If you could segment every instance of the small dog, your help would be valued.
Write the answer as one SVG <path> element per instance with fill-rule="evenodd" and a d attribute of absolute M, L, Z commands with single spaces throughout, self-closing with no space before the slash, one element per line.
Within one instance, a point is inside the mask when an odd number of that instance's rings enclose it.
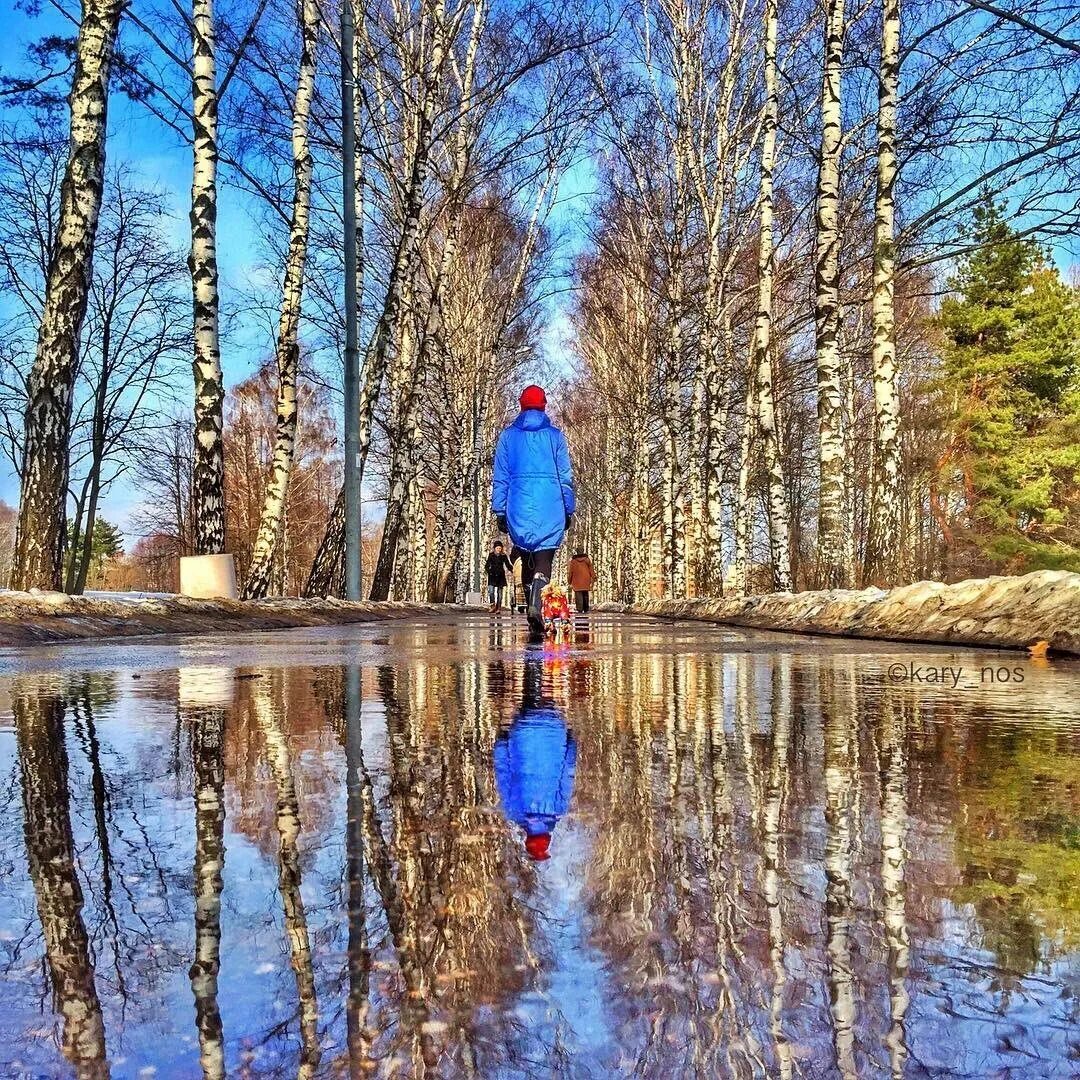
<path fill-rule="evenodd" d="M 568 598 L 565 592 L 559 585 L 553 583 L 546 586 L 541 593 L 541 613 L 546 635 L 559 645 L 569 640 L 571 625 L 571 617 Z"/>

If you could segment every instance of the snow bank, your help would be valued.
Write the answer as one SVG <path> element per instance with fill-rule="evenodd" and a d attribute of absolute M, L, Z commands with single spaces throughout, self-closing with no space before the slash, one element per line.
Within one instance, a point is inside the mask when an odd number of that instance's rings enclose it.
<path fill-rule="evenodd" d="M 258 601 L 242 601 L 195 599 L 169 594 L 93 594 L 73 597 L 62 593 L 33 590 L 29 592 L 0 591 L 0 646 L 157 634 L 212 633 L 368 622 L 448 612 L 447 605 L 421 605 L 391 602 L 349 602 L 332 599 L 275 598 Z"/>
<path fill-rule="evenodd" d="M 1045 641 L 1053 651 L 1080 656 L 1080 574 L 1058 571 L 1041 571 L 1021 576 L 974 579 L 949 585 L 928 580 L 893 589 L 837 590 L 797 593 L 774 593 L 747 597 L 677 601 L 649 601 L 626 610 L 666 618 L 693 619 L 769 630 L 898 641 L 972 645 L 1020 649 Z"/>

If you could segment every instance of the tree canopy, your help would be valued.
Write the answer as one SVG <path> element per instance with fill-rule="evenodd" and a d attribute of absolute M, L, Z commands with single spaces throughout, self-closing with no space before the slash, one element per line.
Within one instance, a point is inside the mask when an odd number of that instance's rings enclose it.
<path fill-rule="evenodd" d="M 942 365 L 939 386 L 948 423 L 949 445 L 941 464 L 940 484 L 954 490 L 964 512 L 956 538 L 1011 573 L 1042 569 L 1080 569 L 1080 291 L 1063 281 L 1048 252 L 1035 241 L 1018 235 L 999 204 L 989 200 L 973 215 L 972 252 L 963 258 L 949 284 L 953 294 L 942 303 L 939 318 Z"/>

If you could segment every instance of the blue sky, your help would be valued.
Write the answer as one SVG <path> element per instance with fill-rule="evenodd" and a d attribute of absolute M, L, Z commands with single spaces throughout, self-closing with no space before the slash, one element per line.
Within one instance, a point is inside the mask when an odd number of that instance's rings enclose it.
<path fill-rule="evenodd" d="M 151 116 L 144 107 L 115 92 L 110 96 L 107 159 L 110 165 L 124 163 L 142 185 L 164 193 L 173 212 L 168 227 L 177 249 L 186 251 L 189 240 L 187 213 L 191 172 L 190 150 L 177 135 Z M 260 254 L 251 198 L 235 188 L 222 186 L 219 210 L 219 256 L 223 302 L 228 310 L 237 284 L 244 281 L 258 266 Z M 11 0 L 4 0 L 5 6 L 0 15 L 0 33 L 4 42 L 0 71 L 25 70 L 25 51 L 27 44 L 46 34 L 70 34 L 70 25 L 52 10 L 35 17 L 11 9 Z M 255 368 L 271 344 L 259 326 L 235 327 L 223 352 L 223 364 L 230 384 L 240 381 Z M 120 480 L 104 499 L 103 515 L 124 527 L 132 506 L 138 503 L 138 492 Z M 17 505 L 19 485 L 6 463 L 0 476 L 0 498 Z"/>
<path fill-rule="evenodd" d="M 108 160 L 111 166 L 123 162 L 143 186 L 155 188 L 165 195 L 172 210 L 171 237 L 178 249 L 185 252 L 189 241 L 187 216 L 191 170 L 190 147 L 142 106 L 115 92 L 110 97 Z M 258 204 L 254 198 L 228 183 L 227 171 L 223 167 L 219 192 L 219 266 L 223 313 L 235 310 L 240 290 L 257 276 L 266 274 Z M 0 0 L 0 33 L 4 42 L 0 68 L 4 73 L 25 70 L 25 46 L 47 34 L 70 34 L 72 25 L 48 7 L 36 17 L 13 9 L 12 0 Z M 559 264 L 568 272 L 571 258 L 585 245 L 584 218 L 594 182 L 591 164 L 586 158 L 573 167 L 563 179 L 553 225 L 565 237 Z M 274 346 L 266 322 L 232 320 L 222 344 L 222 361 L 228 386 L 240 382 L 257 368 Z M 568 276 L 550 303 L 550 316 L 541 341 L 542 352 L 553 368 L 566 364 L 570 296 L 565 290 Z M 125 529 L 132 509 L 139 504 L 139 492 L 121 478 L 103 500 L 102 514 Z M 0 498 L 15 506 L 18 500 L 18 484 L 6 464 L 0 472 Z"/>

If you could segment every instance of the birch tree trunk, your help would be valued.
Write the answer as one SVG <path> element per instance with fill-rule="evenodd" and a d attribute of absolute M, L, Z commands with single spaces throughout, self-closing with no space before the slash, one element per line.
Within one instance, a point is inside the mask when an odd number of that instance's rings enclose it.
<path fill-rule="evenodd" d="M 773 700 L 771 747 L 762 818 L 763 850 L 762 891 L 768 912 L 769 955 L 773 976 L 770 1000 L 770 1023 L 781 1080 L 788 1080 L 793 1074 L 792 1044 L 783 1031 L 783 1008 L 787 974 L 785 964 L 786 944 L 783 923 L 782 892 L 782 830 L 784 823 L 790 744 L 792 704 L 791 687 L 791 661 L 789 657 L 776 657 L 773 675 Z M 769 0 L 768 6 L 775 12 L 775 5 Z"/>
<path fill-rule="evenodd" d="M 106 127 L 110 68 L 123 5 L 117 0 L 84 0 L 76 47 L 75 66 L 70 97 L 70 151 L 62 183 L 55 244 L 47 270 L 45 295 L 34 362 L 28 382 L 21 495 L 11 579 L 14 589 L 43 588 L 57 590 L 62 586 L 72 393 L 79 360 L 80 337 L 87 306 L 104 179 Z"/>
<path fill-rule="evenodd" d="M 708 403 L 707 456 L 707 476 L 706 481 L 708 548 L 710 563 L 709 581 L 713 591 L 723 594 L 723 490 L 726 471 L 725 450 L 724 444 L 732 409 L 731 377 L 734 348 L 731 312 L 725 298 L 720 296 L 720 328 L 716 348 L 719 356 L 709 361 L 707 372 Z"/>
<path fill-rule="evenodd" d="M 415 280 L 406 289 L 404 306 L 406 310 L 396 359 L 388 378 L 388 393 L 392 401 L 388 426 L 391 445 L 391 456 L 382 536 L 370 594 L 372 600 L 390 600 L 399 544 L 403 530 L 407 530 L 407 504 L 409 487 L 416 465 L 414 449 L 418 441 L 418 409 L 420 397 L 417 374 L 420 367 L 419 356 L 420 344 L 416 341 L 410 324 L 413 314 L 415 286 Z"/>
<path fill-rule="evenodd" d="M 722 501 L 724 433 L 727 425 L 727 410 L 722 409 L 722 403 L 730 399 L 726 385 L 727 375 L 714 355 L 706 360 L 705 376 L 706 392 L 705 467 L 704 489 L 705 505 L 704 539 L 706 564 L 702 574 L 705 592 L 708 596 L 722 589 L 722 574 L 718 571 L 722 565 Z"/>
<path fill-rule="evenodd" d="M 473 135 L 468 120 L 477 51 L 484 26 L 484 5 L 478 2 L 473 10 L 473 18 L 461 76 L 462 105 L 451 153 L 451 173 L 447 185 L 449 216 L 438 267 L 433 279 L 421 337 L 412 354 L 403 351 L 395 373 L 396 386 L 392 386 L 392 407 L 398 421 L 391 423 L 390 434 L 393 444 L 384 529 L 371 592 L 371 600 L 388 599 L 402 527 L 408 517 L 406 504 L 418 465 L 420 439 L 419 414 L 421 394 L 416 373 L 424 374 L 429 366 L 430 352 L 434 345 L 444 283 L 456 255 L 460 231 L 461 189 L 466 172 Z M 424 96 L 418 127 L 419 134 L 415 154 L 428 153 L 427 149 L 421 150 L 420 140 L 429 141 L 437 94 L 441 88 L 444 63 L 453 43 L 443 38 L 448 29 L 436 19 L 429 73 L 425 78 Z M 416 273 L 408 279 L 407 286 L 415 292 Z"/>
<path fill-rule="evenodd" d="M 882 732 L 880 756 L 881 794 L 881 822 L 883 918 L 889 953 L 889 989 L 891 1025 L 885 1041 L 889 1049 L 892 1078 L 899 1080 L 904 1076 L 907 1055 L 904 1026 L 910 999 L 905 983 L 910 962 L 910 947 L 906 913 L 905 870 L 907 859 L 907 781 L 904 724 L 896 715 L 896 705 L 886 700 L 882 708 Z"/>
<path fill-rule="evenodd" d="M 855 992 L 850 941 L 854 906 L 852 887 L 852 789 L 860 780 L 851 763 L 854 750 L 852 735 L 853 718 L 845 714 L 835 692 L 836 673 L 830 670 L 821 672 L 820 684 L 824 747 L 826 917 L 829 992 L 837 1073 L 846 1080 L 857 1077 L 855 1051 Z"/>
<path fill-rule="evenodd" d="M 821 100 L 822 130 L 817 188 L 815 280 L 815 306 L 820 484 L 818 514 L 818 548 L 819 586 L 823 588 L 847 588 L 852 571 L 845 558 L 846 499 L 844 417 L 844 394 L 839 346 L 839 256 L 840 252 L 839 199 L 841 143 L 841 78 L 845 23 L 844 0 L 825 0 L 826 27 Z"/>
<path fill-rule="evenodd" d="M 303 0 L 301 7 L 301 51 L 292 122 L 294 193 L 289 245 L 287 254 L 276 353 L 279 384 L 274 453 L 258 531 L 244 588 L 245 599 L 261 598 L 266 595 L 272 575 L 275 549 L 279 541 L 295 445 L 297 425 L 297 383 L 299 363 L 299 326 L 302 310 L 302 297 L 308 244 L 312 162 L 308 131 L 316 77 L 316 54 L 319 30 L 319 9 L 315 0 Z"/>
<path fill-rule="evenodd" d="M 872 352 L 875 414 L 875 457 L 866 573 L 872 582 L 883 585 L 895 584 L 905 571 L 900 534 L 901 473 L 900 448 L 900 405 L 897 384 L 894 301 L 895 253 L 895 219 L 894 194 L 897 175 L 896 122 L 898 99 L 900 37 L 900 0 L 883 0 L 883 19 L 879 82 L 877 177 L 875 216 L 872 314 L 873 320 L 873 348 Z"/>
<path fill-rule="evenodd" d="M 103 1016 L 96 988 L 90 942 L 82 912 L 84 899 L 75 860 L 76 856 L 70 816 L 68 764 L 64 731 L 64 706 L 60 697 L 38 685 L 16 682 L 11 694 L 23 795 L 26 852 L 44 941 L 55 1009 L 62 1019 L 61 1050 L 80 1080 L 104 1080 L 109 1076 Z"/>
<path fill-rule="evenodd" d="M 359 469 L 361 486 L 373 430 L 375 409 L 401 310 L 405 279 L 414 279 L 419 252 L 420 232 L 424 185 L 427 179 L 430 148 L 431 114 L 426 110 L 421 117 L 404 204 L 400 236 L 389 278 L 380 316 L 365 354 L 364 380 L 359 409 Z M 344 576 L 344 493 L 343 488 L 336 501 L 314 561 L 312 571 L 304 591 L 306 596 L 331 595 L 336 588 L 340 594 Z"/>
<path fill-rule="evenodd" d="M 771 336 L 774 240 L 773 235 L 773 176 L 775 165 L 778 112 L 777 69 L 777 0 L 766 0 L 764 16 L 764 83 L 765 97 L 761 149 L 758 307 L 753 341 L 753 365 L 755 370 L 758 427 L 768 479 L 768 511 L 770 546 L 774 589 L 789 592 L 792 586 L 787 496 L 777 437 L 774 405 Z"/>
<path fill-rule="evenodd" d="M 193 80 L 192 112 L 193 124 L 193 172 L 190 213 L 191 245 L 188 263 L 192 282 L 193 307 L 194 451 L 192 491 L 195 554 L 216 554 L 225 550 L 225 523 L 223 431 L 224 388 L 219 345 L 219 304 L 216 244 L 217 193 L 216 185 L 218 96 L 216 82 L 216 47 L 211 0 L 193 0 L 192 12 Z"/>
<path fill-rule="evenodd" d="M 300 1038 L 300 1059 L 297 1077 L 306 1080 L 317 1073 L 321 1055 L 318 1033 L 318 1009 L 312 952 L 302 892 L 299 840 L 301 827 L 298 799 L 292 761 L 281 715 L 283 703 L 272 700 L 269 689 L 262 686 L 256 689 L 253 702 L 256 721 L 265 739 L 267 760 L 276 791 L 276 823 L 279 839 L 279 890 L 282 900 L 285 930 L 298 994 Z M 284 696 L 284 686 L 278 686 L 278 692 Z"/>
<path fill-rule="evenodd" d="M 204 708 L 196 715 L 192 737 L 195 813 L 195 955 L 189 974 L 194 999 L 200 1051 L 200 1062 L 205 1080 L 225 1077 L 223 1028 L 218 999 L 218 978 L 220 967 L 221 923 L 221 894 L 223 885 L 225 804 L 224 797 L 224 763 L 223 752 L 225 709 Z"/>
<path fill-rule="evenodd" d="M 750 565 L 752 530 L 752 511 L 750 487 L 752 469 L 751 458 L 754 428 L 754 373 L 752 369 L 747 375 L 747 383 L 745 395 L 745 407 L 740 444 L 740 463 L 734 512 L 734 584 L 737 595 L 747 595 L 750 584 Z"/>

